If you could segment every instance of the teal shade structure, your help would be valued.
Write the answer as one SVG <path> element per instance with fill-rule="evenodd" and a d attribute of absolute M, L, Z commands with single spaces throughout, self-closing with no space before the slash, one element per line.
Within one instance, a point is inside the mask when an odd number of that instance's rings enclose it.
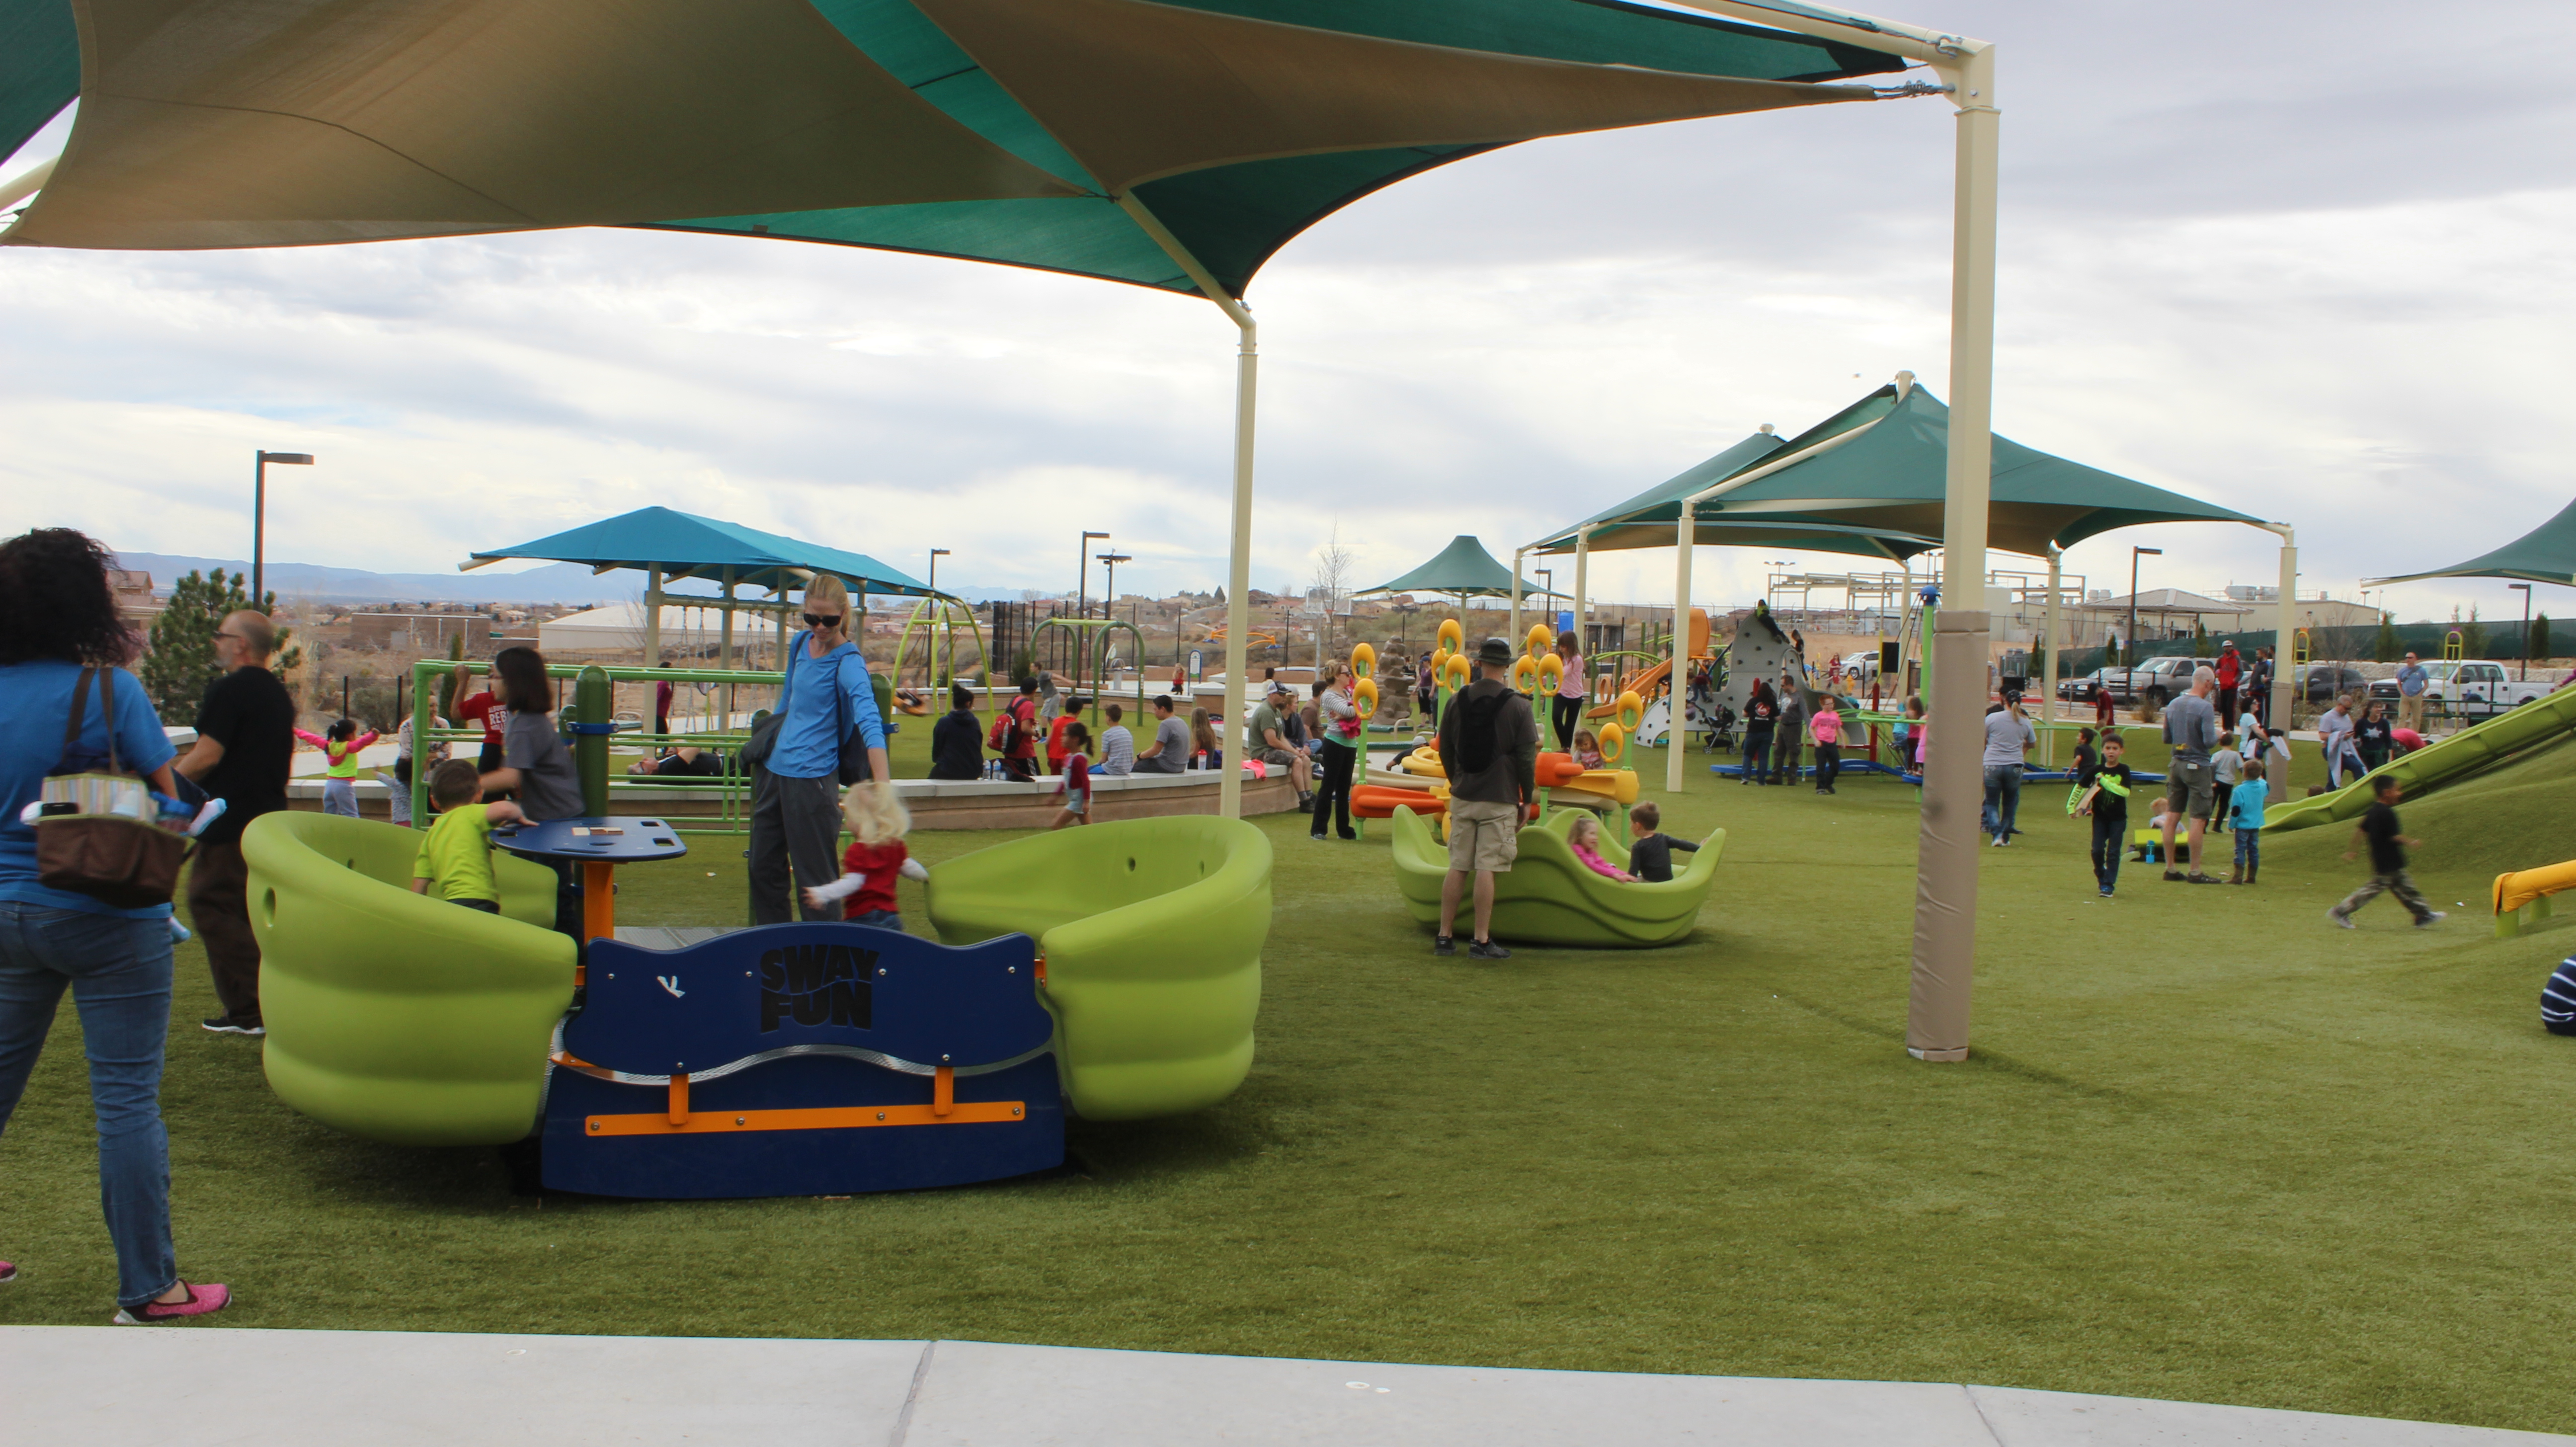
<path fill-rule="evenodd" d="M 933 596 L 928 584 L 866 555 L 656 506 L 641 509 L 514 546 L 475 552 L 467 566 L 521 559 L 579 563 L 603 571 L 617 568 L 660 569 L 666 582 L 692 577 L 714 580 L 730 575 L 731 582 L 758 588 L 802 590 L 805 573 L 838 576 L 853 592 L 913 596 Z"/>
<path fill-rule="evenodd" d="M 2365 587 L 2442 577 L 2482 577 L 2576 586 L 2576 502 L 2572 502 L 2538 528 L 2493 551 L 2453 566 L 2365 581 Z"/>

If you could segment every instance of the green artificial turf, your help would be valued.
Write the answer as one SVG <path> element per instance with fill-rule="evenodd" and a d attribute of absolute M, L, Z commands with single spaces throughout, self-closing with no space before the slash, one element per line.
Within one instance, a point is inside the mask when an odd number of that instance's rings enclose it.
<path fill-rule="evenodd" d="M 2360 876 L 2339 829 L 2271 837 L 2257 889 L 2176 886 L 2133 864 L 2115 901 L 2096 899 L 2061 785 L 2031 788 L 2019 845 L 1985 852 L 1974 1059 L 1926 1066 L 1902 1052 L 1917 819 L 1911 786 L 1855 776 L 1836 798 L 1717 782 L 1694 760 L 1669 830 L 1731 829 L 1714 901 L 1690 943 L 1658 952 L 1523 951 L 1500 965 L 1432 957 L 1389 882 L 1384 829 L 1360 845 L 1309 843 L 1301 815 L 1262 819 L 1279 852 L 1258 1061 L 1234 1099 L 1188 1119 L 1070 1129 L 1079 1172 L 987 1187 L 875 1197 L 670 1204 L 513 1195 L 494 1152 L 402 1150 L 340 1136 L 281 1107 L 262 1084 L 255 1043 L 196 1030 L 212 1006 L 199 950 L 183 948 L 166 1094 L 182 1265 L 241 1293 L 224 1326 L 963 1338 L 1150 1349 L 1663 1372 L 1950 1380 L 2568 1430 L 2576 1412 L 2551 1366 L 2576 1320 L 2576 1269 L 2558 1249 L 2569 1196 L 2561 1093 L 2576 1043 L 2540 1031 L 2536 991 L 2576 937 L 2576 919 L 2496 943 L 2480 901 L 2493 871 L 2575 855 L 2576 748 L 2559 749 L 2406 808 L 2421 879 L 2453 919 L 2419 932 L 2386 900 L 2338 932 L 2321 915 Z M 74 1024 L 67 1014 L 0 1149 L 0 1252 L 27 1269 L 0 1297 L 0 1322 L 103 1322 L 113 1303 Z M 623 871 L 622 919 L 670 923 L 738 917 L 742 863 L 725 840 L 684 861 Z M 915 850 L 933 863 L 1001 838 L 917 833 Z"/>

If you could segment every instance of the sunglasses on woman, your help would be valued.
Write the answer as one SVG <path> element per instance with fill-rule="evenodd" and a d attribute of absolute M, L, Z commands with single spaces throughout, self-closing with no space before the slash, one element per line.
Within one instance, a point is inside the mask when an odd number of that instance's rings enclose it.
<path fill-rule="evenodd" d="M 801 614 L 803 622 L 813 629 L 836 628 L 842 623 L 844 615 L 819 616 L 811 613 Z"/>

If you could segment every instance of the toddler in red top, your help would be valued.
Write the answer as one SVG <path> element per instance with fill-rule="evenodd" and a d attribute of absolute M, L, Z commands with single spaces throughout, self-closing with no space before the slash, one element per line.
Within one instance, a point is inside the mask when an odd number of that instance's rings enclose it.
<path fill-rule="evenodd" d="M 1090 742 L 1087 726 L 1077 720 L 1064 724 L 1061 736 L 1067 748 L 1059 767 L 1063 778 L 1056 795 L 1063 800 L 1062 808 L 1049 826 L 1050 830 L 1086 823 L 1092 797 L 1087 750 Z"/>
<path fill-rule="evenodd" d="M 843 800 L 844 818 L 854 841 L 844 854 L 841 877 L 832 884 L 806 889 L 808 905 L 817 908 L 836 900 L 844 902 L 844 919 L 852 923 L 903 931 L 896 890 L 898 877 L 927 881 L 927 868 L 910 858 L 903 836 L 909 831 L 909 817 L 890 782 L 864 782 L 850 787 Z"/>

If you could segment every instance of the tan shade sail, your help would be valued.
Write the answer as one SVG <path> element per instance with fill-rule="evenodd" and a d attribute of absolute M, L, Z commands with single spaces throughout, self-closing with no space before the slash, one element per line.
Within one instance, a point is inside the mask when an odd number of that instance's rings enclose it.
<path fill-rule="evenodd" d="M 1158 177 L 1241 162 L 1371 148 L 1503 144 L 1539 137 L 1872 97 L 1869 89 L 1740 79 L 1471 51 L 1129 0 L 915 0 L 916 4 L 1114 193 Z"/>
<path fill-rule="evenodd" d="M 256 3 L 246 0 L 82 0 L 82 111 L 70 148 L 10 241 L 70 247 L 168 249 L 299 244 L 885 204 L 1083 195 L 926 103 L 824 21 L 806 0 L 466 0 L 399 4 Z"/>

